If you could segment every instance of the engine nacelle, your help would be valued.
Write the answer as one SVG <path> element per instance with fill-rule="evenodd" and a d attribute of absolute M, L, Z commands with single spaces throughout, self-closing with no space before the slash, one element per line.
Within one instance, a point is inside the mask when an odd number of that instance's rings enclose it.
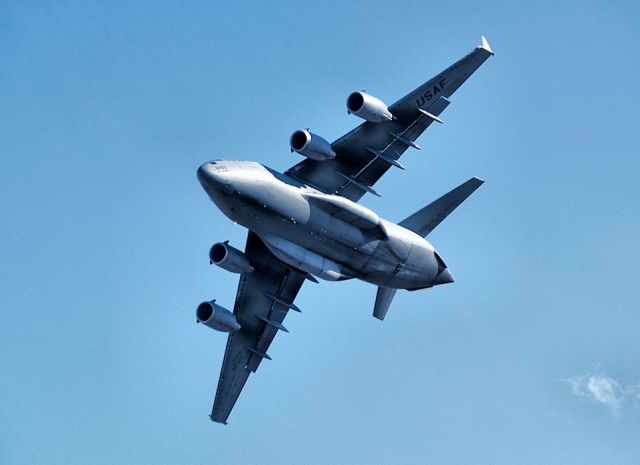
<path fill-rule="evenodd" d="M 291 135 L 290 142 L 291 151 L 295 151 L 307 157 L 315 160 L 322 161 L 335 158 L 336 154 L 331 147 L 331 145 L 328 141 L 306 129 L 296 131 Z"/>
<path fill-rule="evenodd" d="M 241 327 L 233 313 L 223 307 L 216 304 L 214 299 L 213 301 L 204 302 L 197 306 L 196 312 L 197 322 L 202 323 L 215 330 L 223 332 L 234 332 L 239 331 Z"/>
<path fill-rule="evenodd" d="M 221 243 L 217 243 L 212 246 L 209 252 L 210 263 L 218 266 L 228 271 L 235 273 L 240 273 L 251 272 L 255 269 L 251 265 L 246 255 L 241 251 L 229 245 L 227 241 Z"/>
<path fill-rule="evenodd" d="M 352 113 L 370 122 L 381 122 L 393 120 L 393 116 L 384 102 L 364 92 L 353 92 L 348 96 L 347 103 L 348 113 Z"/>

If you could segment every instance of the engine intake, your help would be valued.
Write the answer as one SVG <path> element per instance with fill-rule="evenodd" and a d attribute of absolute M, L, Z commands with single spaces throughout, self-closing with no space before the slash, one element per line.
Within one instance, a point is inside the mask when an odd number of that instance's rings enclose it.
<path fill-rule="evenodd" d="M 335 158 L 336 154 L 331 147 L 331 145 L 328 141 L 306 129 L 296 131 L 291 135 L 290 142 L 291 151 L 295 151 L 307 157 L 315 160 L 322 161 Z"/>
<path fill-rule="evenodd" d="M 348 113 L 352 113 L 369 122 L 381 122 L 393 120 L 393 116 L 384 102 L 375 97 L 363 92 L 353 92 L 348 96 L 347 103 Z"/>
<path fill-rule="evenodd" d="M 214 299 L 211 301 L 203 302 L 196 308 L 196 315 L 198 323 L 202 323 L 215 330 L 223 332 L 234 332 L 239 331 L 241 327 L 233 313 L 225 308 L 216 304 Z"/>
<path fill-rule="evenodd" d="M 247 257 L 243 252 L 229 245 L 227 241 L 223 242 L 215 243 L 211 248 L 209 252 L 210 263 L 218 266 L 228 271 L 235 273 L 240 273 L 251 272 L 254 270 Z"/>

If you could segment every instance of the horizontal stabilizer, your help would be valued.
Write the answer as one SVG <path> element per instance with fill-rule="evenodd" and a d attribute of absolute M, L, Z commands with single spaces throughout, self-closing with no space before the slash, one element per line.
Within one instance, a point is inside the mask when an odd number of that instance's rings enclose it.
<path fill-rule="evenodd" d="M 434 229 L 454 210 L 476 190 L 485 182 L 481 179 L 474 177 L 454 189 L 399 223 L 399 225 L 415 232 L 424 238 Z"/>
<path fill-rule="evenodd" d="M 373 315 L 376 318 L 383 321 L 385 317 L 391 303 L 396 293 L 397 289 L 391 288 L 382 287 L 378 287 L 374 308 Z"/>

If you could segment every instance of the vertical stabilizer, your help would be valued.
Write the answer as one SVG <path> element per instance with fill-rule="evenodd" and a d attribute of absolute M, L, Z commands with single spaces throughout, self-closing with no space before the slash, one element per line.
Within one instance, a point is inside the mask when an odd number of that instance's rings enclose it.
<path fill-rule="evenodd" d="M 373 316 L 380 320 L 384 320 L 385 316 L 394 297 L 396 293 L 397 289 L 384 287 L 380 286 L 377 291 L 376 299 L 374 307 Z"/>

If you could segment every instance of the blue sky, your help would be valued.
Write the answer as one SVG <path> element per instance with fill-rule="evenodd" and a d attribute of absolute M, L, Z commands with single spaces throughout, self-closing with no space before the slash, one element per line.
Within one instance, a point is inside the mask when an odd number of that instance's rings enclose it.
<path fill-rule="evenodd" d="M 390 463 L 479 464 L 637 464 L 640 457 L 640 362 L 639 131 L 640 9 L 635 2 L 417 2 L 279 2 L 262 6 L 248 2 L 51 3 L 5 1 L 0 3 L 0 289 L 4 304 L 0 329 L 0 464 L 212 464 L 386 464 Z M 384 197 L 365 196 L 363 203 L 388 219 L 399 220 L 474 174 L 488 181 L 429 237 L 451 268 L 457 283 L 425 292 L 399 293 L 383 324 L 370 316 L 376 289 L 362 282 L 306 284 L 296 301 L 303 311 L 286 319 L 291 333 L 278 336 L 269 352 L 273 358 L 252 376 L 226 427 L 208 421 L 226 337 L 195 324 L 195 305 L 211 297 L 231 307 L 238 277 L 207 265 L 210 244 L 225 239 L 242 248 L 246 231 L 226 220 L 209 201 L 194 176 L 199 163 L 212 158 L 253 159 L 283 171 L 300 159 L 287 149 L 290 132 L 306 126 L 332 141 L 359 123 L 346 113 L 345 100 L 350 91 L 364 89 L 390 103 L 471 50 L 485 33 L 496 53 L 460 90 L 443 116 L 447 124 L 430 128 L 419 141 L 423 151 L 409 151 L 402 159 L 407 171 L 393 170 L 376 187 Z"/>

